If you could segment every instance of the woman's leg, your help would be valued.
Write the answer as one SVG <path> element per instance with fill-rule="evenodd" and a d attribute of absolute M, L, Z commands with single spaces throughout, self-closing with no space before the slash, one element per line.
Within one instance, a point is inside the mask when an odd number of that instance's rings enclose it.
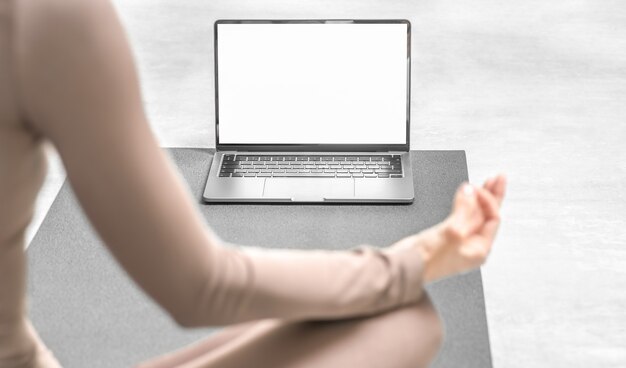
<path fill-rule="evenodd" d="M 260 322 L 254 320 L 253 322 L 243 323 L 227 327 L 211 335 L 207 338 L 191 345 L 141 364 L 136 368 L 165 368 L 176 367 L 205 355 L 217 348 L 232 341 L 243 334 L 256 324 Z"/>
<path fill-rule="evenodd" d="M 183 363 L 179 359 L 176 366 L 191 368 L 233 368 L 237 367 L 300 368 L 319 367 L 408 368 L 425 367 L 436 355 L 442 340 L 442 329 L 440 319 L 429 298 L 425 295 L 418 303 L 374 316 L 336 321 L 319 321 L 290 323 L 278 320 L 266 320 L 257 322 L 235 337 L 220 345 L 202 353 L 197 349 L 193 358 Z"/>

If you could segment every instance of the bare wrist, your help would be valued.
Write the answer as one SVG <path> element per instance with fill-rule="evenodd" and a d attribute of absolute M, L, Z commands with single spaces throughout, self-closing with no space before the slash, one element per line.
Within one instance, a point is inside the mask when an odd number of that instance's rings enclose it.
<path fill-rule="evenodd" d="M 423 278 L 425 285 L 443 277 L 439 275 L 434 263 L 435 261 L 435 252 L 441 247 L 445 241 L 445 235 L 444 222 L 437 225 L 422 232 L 419 243 L 416 245 L 421 255 L 423 264 Z"/>

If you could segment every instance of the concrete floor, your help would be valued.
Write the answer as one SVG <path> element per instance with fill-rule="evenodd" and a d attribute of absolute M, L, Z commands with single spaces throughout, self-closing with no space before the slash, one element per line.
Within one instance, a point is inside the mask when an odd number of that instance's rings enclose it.
<path fill-rule="evenodd" d="M 217 0 L 213 1 L 115 0 L 115 4 L 128 31 L 138 63 L 148 114 L 163 147 L 211 147 L 214 143 L 213 120 L 212 22 L 219 18 L 407 18 L 413 23 L 413 54 L 412 149 L 463 149 L 467 151 L 471 181 L 479 183 L 489 174 L 503 172 L 509 175 L 510 189 L 503 212 L 504 222 L 494 250 L 483 270 L 484 283 L 494 367 L 626 367 L 626 124 L 626 1 L 559 0 L 545 1 L 378 0 L 291 1 L 283 0 Z M 64 179 L 62 166 L 51 149 L 51 169 L 40 199 L 30 236 L 35 232 Z"/>

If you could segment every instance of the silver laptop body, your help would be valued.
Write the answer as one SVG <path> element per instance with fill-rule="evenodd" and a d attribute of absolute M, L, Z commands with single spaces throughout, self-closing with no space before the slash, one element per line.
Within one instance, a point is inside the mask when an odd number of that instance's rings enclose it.
<path fill-rule="evenodd" d="M 216 133 L 216 153 L 212 162 L 203 197 L 205 202 L 303 202 L 409 203 L 415 200 L 409 151 L 410 121 L 410 22 L 406 20 L 217 20 L 214 27 Z"/>

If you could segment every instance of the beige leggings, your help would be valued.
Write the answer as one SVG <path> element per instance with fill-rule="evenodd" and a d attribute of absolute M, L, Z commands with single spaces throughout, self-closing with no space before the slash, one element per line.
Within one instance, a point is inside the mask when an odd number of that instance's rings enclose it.
<path fill-rule="evenodd" d="M 212 368 L 263 367 L 300 368 L 329 367 L 414 368 L 427 366 L 435 357 L 441 344 L 443 335 L 441 321 L 427 295 L 417 303 L 369 317 L 330 321 L 318 321 L 289 323 L 278 320 L 267 320 L 245 323 L 229 327 L 198 343 L 140 365 L 140 368 L 200 367 Z"/>

